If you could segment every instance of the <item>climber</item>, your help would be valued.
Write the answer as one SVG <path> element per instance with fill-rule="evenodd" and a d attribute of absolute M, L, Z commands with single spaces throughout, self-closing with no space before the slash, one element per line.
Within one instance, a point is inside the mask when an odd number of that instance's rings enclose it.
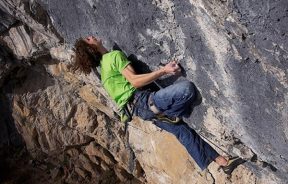
<path fill-rule="evenodd" d="M 181 117 L 187 116 L 187 110 L 195 98 L 195 86 L 190 82 L 184 81 L 174 84 L 155 92 L 140 89 L 142 87 L 167 74 L 174 75 L 180 72 L 181 70 L 177 63 L 173 61 L 167 64 L 162 68 L 152 72 L 144 74 L 136 74 L 133 68 L 124 53 L 120 51 L 108 51 L 103 45 L 101 40 L 91 36 L 79 39 L 75 42 L 75 51 L 76 53 L 74 69 L 78 69 L 88 75 L 94 67 L 100 65 L 101 71 L 101 81 L 104 87 L 110 96 L 116 103 L 121 111 L 121 121 L 128 121 L 132 115 L 138 116 L 145 120 L 149 120 L 153 121 L 155 125 L 175 135 L 180 142 L 186 149 L 202 170 L 206 168 L 214 160 L 223 170 L 226 174 L 230 174 L 238 165 L 244 162 L 241 158 L 237 157 L 229 160 L 219 154 L 208 144 L 192 129 L 185 123 L 181 121 Z"/>

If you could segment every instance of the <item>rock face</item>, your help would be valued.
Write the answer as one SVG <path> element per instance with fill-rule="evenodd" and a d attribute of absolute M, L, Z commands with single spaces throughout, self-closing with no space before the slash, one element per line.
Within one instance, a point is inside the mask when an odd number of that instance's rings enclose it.
<path fill-rule="evenodd" d="M 108 1 L 102 2 L 94 0 L 41 0 L 33 1 L 5 0 L 0 2 L 0 45 L 0 64 L 1 108 L 1 138 L 1 148 L 7 146 L 12 137 L 20 145 L 23 138 L 27 149 L 34 159 L 53 166 L 47 168 L 54 180 L 75 183 L 82 181 L 116 183 L 122 182 L 141 183 L 286 183 L 288 168 L 287 144 L 288 138 L 288 84 L 287 76 L 288 40 L 287 36 L 288 24 L 288 2 L 284 0 L 263 2 L 247 1 L 207 1 L 199 0 L 191 1 L 152 0 L 148 2 L 136 1 Z M 182 78 L 171 77 L 163 78 L 156 83 L 164 87 L 185 78 L 195 83 L 199 92 L 197 103 L 191 107 L 191 116 L 184 120 L 222 154 L 237 155 L 251 161 L 240 167 L 228 178 L 212 163 L 206 171 L 201 172 L 182 146 L 173 136 L 156 128 L 153 124 L 136 119 L 131 122 L 127 134 L 119 120 L 116 107 L 103 89 L 95 71 L 86 76 L 70 69 L 73 62 L 73 51 L 71 47 L 75 40 L 86 35 L 95 35 L 103 39 L 106 47 L 122 49 L 132 61 L 154 70 L 172 59 L 178 59 L 183 69 Z"/>

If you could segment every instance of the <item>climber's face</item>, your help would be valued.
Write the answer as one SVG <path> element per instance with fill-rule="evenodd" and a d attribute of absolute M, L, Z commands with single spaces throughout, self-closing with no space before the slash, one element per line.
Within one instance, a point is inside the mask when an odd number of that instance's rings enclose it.
<path fill-rule="evenodd" d="M 103 47 L 102 42 L 102 40 L 101 39 L 97 39 L 97 38 L 93 36 L 89 36 L 85 38 L 84 37 L 84 41 L 88 44 L 97 48 L 97 49 L 101 47 Z"/>

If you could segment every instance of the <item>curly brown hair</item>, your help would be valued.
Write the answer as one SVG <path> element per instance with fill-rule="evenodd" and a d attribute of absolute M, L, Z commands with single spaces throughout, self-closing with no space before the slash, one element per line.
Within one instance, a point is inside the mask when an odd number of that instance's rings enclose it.
<path fill-rule="evenodd" d="M 88 44 L 81 38 L 77 40 L 76 41 L 74 45 L 74 50 L 76 55 L 73 69 L 74 71 L 79 69 L 80 71 L 86 73 L 84 74 L 89 74 L 91 71 L 91 69 L 96 67 L 99 66 L 102 56 L 97 50 L 93 48 Z"/>

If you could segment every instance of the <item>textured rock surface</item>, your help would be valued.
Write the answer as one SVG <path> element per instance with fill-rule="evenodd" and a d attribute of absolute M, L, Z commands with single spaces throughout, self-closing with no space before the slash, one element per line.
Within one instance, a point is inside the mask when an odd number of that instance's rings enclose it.
<path fill-rule="evenodd" d="M 148 2 L 132 1 L 61 0 L 43 0 L 31 1 L 5 0 L 0 2 L 1 60 L 0 66 L 1 106 L 1 127 L 1 147 L 13 138 L 20 141 L 15 130 L 15 124 L 25 143 L 27 148 L 34 158 L 53 165 L 47 168 L 55 180 L 60 178 L 70 183 L 82 181 L 98 182 L 99 181 L 114 182 L 185 183 L 210 183 L 286 183 L 288 169 L 287 144 L 288 138 L 287 79 L 288 37 L 288 2 L 284 0 L 260 2 L 250 1 L 184 1 L 152 0 Z M 240 156 L 252 161 L 237 169 L 230 179 L 225 177 L 213 163 L 206 172 L 201 172 L 174 137 L 159 130 L 151 124 L 133 122 L 129 128 L 129 140 L 131 147 L 127 144 L 123 126 L 119 123 L 114 103 L 109 100 L 94 72 L 87 76 L 72 72 L 69 68 L 73 59 L 73 53 L 70 49 L 76 38 L 92 34 L 101 37 L 109 49 L 115 46 L 122 49 L 129 56 L 135 56 L 153 70 L 174 57 L 179 60 L 184 70 L 181 80 L 185 77 L 194 82 L 200 93 L 199 104 L 193 108 L 191 116 L 185 120 L 221 153 Z M 159 83 L 163 86 L 171 84 L 176 78 L 163 78 Z"/>
<path fill-rule="evenodd" d="M 145 171 L 147 180 L 151 183 L 198 183 L 203 183 L 207 184 L 218 183 L 265 183 L 265 179 L 258 178 L 248 169 L 243 166 L 241 166 L 234 171 L 231 177 L 232 179 L 228 178 L 222 171 L 219 172 L 217 164 L 213 163 L 209 165 L 208 169 L 202 172 L 191 158 L 186 150 L 178 141 L 175 137 L 168 133 L 157 128 L 150 122 L 135 118 L 129 126 L 129 140 L 137 158 Z"/>

